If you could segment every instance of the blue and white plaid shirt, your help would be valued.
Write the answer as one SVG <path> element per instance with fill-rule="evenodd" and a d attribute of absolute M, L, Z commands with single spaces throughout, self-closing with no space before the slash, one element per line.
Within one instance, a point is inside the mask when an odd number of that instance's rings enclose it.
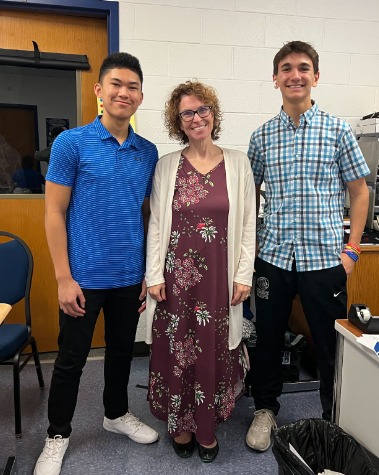
<path fill-rule="evenodd" d="M 334 267 L 341 263 L 340 256 L 343 246 L 343 208 L 346 182 L 356 180 L 369 174 L 369 170 L 349 124 L 318 109 L 317 103 L 313 103 L 312 107 L 300 116 L 300 124 L 297 128 L 291 118 L 281 109 L 279 115 L 270 120 L 252 134 L 248 153 L 257 186 L 265 181 L 266 200 L 263 223 L 258 230 L 259 252 L 260 258 L 282 269 L 291 270 L 295 256 L 297 271 L 310 271 Z"/>

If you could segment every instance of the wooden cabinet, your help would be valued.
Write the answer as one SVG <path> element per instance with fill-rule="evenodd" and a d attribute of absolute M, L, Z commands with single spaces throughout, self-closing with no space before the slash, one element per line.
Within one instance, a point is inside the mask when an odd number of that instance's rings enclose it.
<path fill-rule="evenodd" d="M 379 315 L 379 245 L 377 246 L 361 246 L 362 252 L 358 261 L 355 266 L 353 273 L 349 278 L 347 283 L 348 295 L 348 311 L 352 303 L 359 303 L 364 304 L 369 307 L 373 315 Z M 306 337 L 307 343 L 307 351 L 315 360 L 315 351 L 309 328 L 303 312 L 303 310 L 299 296 L 297 295 L 294 301 L 289 323 L 290 329 L 297 334 L 301 333 Z"/>
<path fill-rule="evenodd" d="M 6 195 L 0 195 L 0 215 L 1 229 L 17 235 L 26 242 L 31 250 L 34 261 L 34 270 L 31 291 L 32 334 L 36 339 L 39 351 L 44 352 L 56 351 L 58 349 L 57 340 L 59 329 L 57 286 L 54 270 L 47 243 L 44 226 L 44 207 L 45 201 L 43 195 L 29 195 L 26 199 L 19 195 L 14 195 L 6 200 Z M 8 316 L 6 323 L 25 323 L 24 310 L 24 300 L 13 306 L 12 311 Z M 92 343 L 93 347 L 104 347 L 104 325 L 102 312 L 96 326 Z M 1 237 L 1 243 L 9 239 Z"/>

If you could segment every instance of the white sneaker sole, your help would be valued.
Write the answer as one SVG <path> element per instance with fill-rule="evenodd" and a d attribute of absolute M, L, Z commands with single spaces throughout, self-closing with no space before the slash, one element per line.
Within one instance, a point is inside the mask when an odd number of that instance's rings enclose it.
<path fill-rule="evenodd" d="M 133 438 L 135 437 L 133 435 L 129 435 L 123 432 L 112 428 L 110 425 L 106 424 L 106 422 L 103 422 L 103 428 L 107 431 L 118 434 L 123 435 L 129 438 L 135 442 L 141 444 L 147 444 L 145 445 L 151 444 L 155 442 L 159 439 L 159 435 L 157 434 L 155 438 L 148 441 L 142 441 L 137 438 Z"/>

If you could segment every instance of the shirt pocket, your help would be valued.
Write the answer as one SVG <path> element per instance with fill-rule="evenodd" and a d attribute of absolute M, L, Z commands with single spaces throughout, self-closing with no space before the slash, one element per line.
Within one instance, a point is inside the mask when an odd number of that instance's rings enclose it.
<path fill-rule="evenodd" d="M 335 170 L 338 166 L 335 159 L 337 152 L 336 148 L 332 145 L 325 144 L 321 147 L 309 148 L 305 151 L 304 157 L 305 169 L 305 174 L 308 180 L 314 183 L 322 184 L 323 183 L 328 183 L 332 180 Z"/>

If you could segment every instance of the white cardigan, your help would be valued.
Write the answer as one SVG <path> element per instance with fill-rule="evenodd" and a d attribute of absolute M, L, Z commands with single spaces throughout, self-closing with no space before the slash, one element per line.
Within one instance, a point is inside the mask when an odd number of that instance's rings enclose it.
<path fill-rule="evenodd" d="M 243 152 L 233 150 L 223 149 L 229 206 L 227 237 L 229 302 L 231 302 L 233 295 L 233 282 L 251 286 L 254 267 L 256 235 L 256 220 L 255 187 L 249 159 Z M 151 212 L 147 240 L 146 282 L 148 287 L 166 282 L 164 276 L 165 261 L 170 239 L 172 223 L 172 206 L 176 177 L 181 151 L 177 151 L 164 156 L 157 162 L 150 199 Z M 229 350 L 235 349 L 239 344 L 242 337 L 243 309 L 242 304 L 233 307 L 229 305 Z M 157 302 L 147 294 L 146 301 L 146 343 L 152 344 L 152 329 L 153 319 Z"/>

